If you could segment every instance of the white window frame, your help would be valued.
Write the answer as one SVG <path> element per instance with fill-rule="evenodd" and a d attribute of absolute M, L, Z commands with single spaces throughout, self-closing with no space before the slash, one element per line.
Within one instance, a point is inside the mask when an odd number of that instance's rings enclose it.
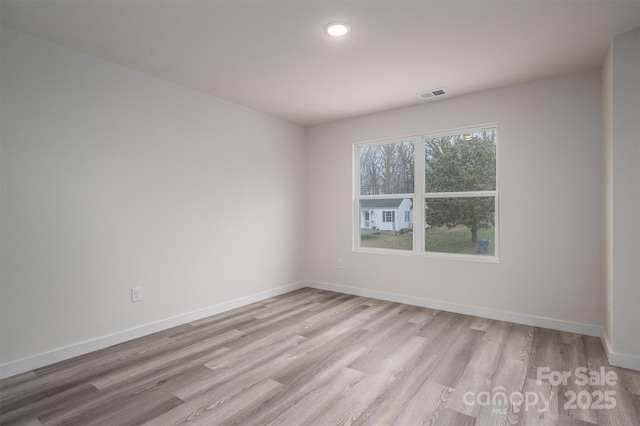
<path fill-rule="evenodd" d="M 378 253 L 478 261 L 483 262 L 499 262 L 499 159 L 499 123 L 489 123 L 487 124 L 464 127 L 403 137 L 354 143 L 352 152 L 353 158 L 353 225 L 352 229 L 353 243 L 353 252 Z M 449 192 L 425 193 L 425 140 L 441 136 L 478 132 L 487 130 L 496 130 L 496 189 L 492 191 Z M 415 225 L 425 223 L 425 199 L 430 198 L 449 198 L 482 197 L 495 197 L 495 223 L 494 227 L 495 237 L 495 250 L 493 256 L 468 254 L 429 252 L 425 250 L 425 227 Z M 412 141 L 414 145 L 414 193 L 409 193 L 374 195 L 360 195 L 360 165 L 359 150 L 362 147 L 391 144 Z M 390 249 L 367 247 L 360 246 L 360 201 L 368 199 L 411 199 L 413 208 L 413 250 Z"/>

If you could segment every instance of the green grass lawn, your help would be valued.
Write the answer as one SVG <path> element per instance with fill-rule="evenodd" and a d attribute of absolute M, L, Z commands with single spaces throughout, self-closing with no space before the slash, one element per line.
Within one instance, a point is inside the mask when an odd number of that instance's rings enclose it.
<path fill-rule="evenodd" d="M 470 228 L 460 225 L 450 229 L 445 226 L 429 228 L 425 230 L 425 237 L 426 241 L 425 248 L 426 251 L 451 253 L 474 254 L 478 254 L 478 245 L 471 242 L 471 233 Z M 495 231 L 493 227 L 489 229 L 482 229 L 478 230 L 478 239 L 485 239 L 489 240 L 489 247 L 487 255 L 493 256 L 495 252 Z"/>
<path fill-rule="evenodd" d="M 361 247 L 381 248 L 394 249 L 409 250 L 413 250 L 413 236 L 409 234 L 393 235 L 382 234 L 378 235 L 361 235 Z"/>
<path fill-rule="evenodd" d="M 425 230 L 425 236 L 426 240 L 425 251 L 448 253 L 473 254 L 478 254 L 478 245 L 471 242 L 471 232 L 469 228 L 461 225 L 450 229 L 445 226 L 441 227 L 433 227 Z M 379 234 L 381 235 L 365 235 L 361 236 L 361 246 L 366 247 L 391 249 L 412 250 L 413 246 L 412 241 L 413 236 L 409 234 L 395 235 Z M 495 232 L 493 227 L 489 229 L 479 229 L 477 238 L 489 240 L 489 249 L 486 255 L 493 256 L 495 252 Z"/>

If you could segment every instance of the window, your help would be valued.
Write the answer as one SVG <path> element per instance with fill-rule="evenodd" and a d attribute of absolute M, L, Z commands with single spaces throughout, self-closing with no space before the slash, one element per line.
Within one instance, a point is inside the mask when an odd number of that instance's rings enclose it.
<path fill-rule="evenodd" d="M 367 223 L 362 223 L 358 226 L 357 247 L 369 250 L 413 250 L 413 237 L 408 223 L 396 223 L 396 211 L 412 210 L 414 204 L 415 160 L 414 140 L 400 140 L 387 143 L 357 145 L 357 179 L 356 183 L 358 198 L 356 204 L 358 212 L 370 212 L 371 222 Z"/>
<path fill-rule="evenodd" d="M 370 251 L 390 251 L 401 250 L 440 256 L 468 258 L 497 258 L 497 214 L 498 196 L 497 173 L 497 124 L 442 133 L 421 135 L 401 140 L 355 144 L 355 214 L 360 226 L 355 226 L 354 249 Z M 413 226 L 422 222 L 425 226 Z"/>

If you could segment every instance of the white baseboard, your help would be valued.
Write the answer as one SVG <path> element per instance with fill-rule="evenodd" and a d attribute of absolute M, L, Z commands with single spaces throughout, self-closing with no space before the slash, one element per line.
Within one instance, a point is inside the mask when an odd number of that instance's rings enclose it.
<path fill-rule="evenodd" d="M 308 281 L 306 286 L 314 288 L 367 297 L 394 302 L 424 307 L 503 321 L 532 326 L 580 334 L 596 337 L 600 337 L 601 330 L 599 326 L 576 323 L 555 319 L 522 314 L 479 307 L 452 303 L 431 299 L 397 294 L 320 282 Z"/>
<path fill-rule="evenodd" d="M 612 347 L 601 328 L 597 326 L 571 322 L 555 319 L 522 314 L 485 308 L 446 302 L 430 299 L 384 292 L 374 290 L 345 286 L 322 282 L 308 281 L 307 286 L 313 288 L 401 303 L 475 316 L 509 322 L 520 324 L 597 337 L 601 338 L 610 365 L 640 371 L 640 357 L 613 352 Z"/>
<path fill-rule="evenodd" d="M 119 332 L 51 351 L 0 365 L 0 379 L 15 375 L 91 352 L 174 327 L 201 319 L 243 306 L 306 287 L 306 282 L 299 282 L 276 288 L 214 305 L 204 309 L 179 315 Z"/>
<path fill-rule="evenodd" d="M 224 312 L 269 298 L 307 287 L 378 299 L 492 319 L 580 334 L 601 338 L 610 364 L 619 367 L 640 370 L 640 357 L 616 353 L 611 350 L 611 346 L 600 327 L 560 320 L 447 302 L 431 299 L 313 281 L 306 281 L 292 284 L 228 301 L 200 310 L 176 316 L 73 345 L 0 365 L 0 379 L 5 378 L 121 343 Z"/>
<path fill-rule="evenodd" d="M 612 350 L 612 346 L 606 334 L 603 330 L 601 339 L 610 365 L 640 371 L 640 357 L 631 355 L 617 353 Z"/>

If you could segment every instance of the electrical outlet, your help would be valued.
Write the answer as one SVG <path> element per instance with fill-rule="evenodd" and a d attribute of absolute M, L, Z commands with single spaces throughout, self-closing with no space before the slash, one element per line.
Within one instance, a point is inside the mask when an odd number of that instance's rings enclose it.
<path fill-rule="evenodd" d="M 133 287 L 135 288 L 131 288 L 131 302 L 138 302 L 142 300 L 142 288 L 140 287 Z"/>
<path fill-rule="evenodd" d="M 338 259 L 337 263 L 337 267 L 340 269 L 343 269 L 344 267 L 344 263 L 343 259 Z"/>

